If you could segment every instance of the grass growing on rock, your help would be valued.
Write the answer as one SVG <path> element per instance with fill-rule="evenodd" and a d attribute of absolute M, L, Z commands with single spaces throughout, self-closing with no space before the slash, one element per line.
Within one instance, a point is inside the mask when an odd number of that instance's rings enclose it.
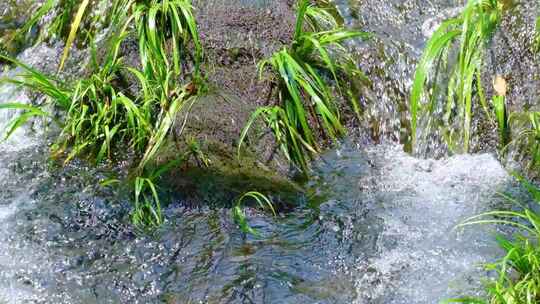
<path fill-rule="evenodd" d="M 126 25 L 112 41 L 112 43 L 103 64 L 94 66 L 93 71 L 89 77 L 78 81 L 74 84 L 67 84 L 39 72 L 15 60 L 6 58 L 24 69 L 25 73 L 18 78 L 4 80 L 39 92 L 47 96 L 53 107 L 65 112 L 65 116 L 61 124 L 63 128 L 58 140 L 54 153 L 59 154 L 69 150 L 65 163 L 76 157 L 89 156 L 97 163 L 112 157 L 114 150 L 120 149 L 114 145 L 125 145 L 142 155 L 140 167 L 144 167 L 155 155 L 171 126 L 172 117 L 185 105 L 189 104 L 191 95 L 184 86 L 170 86 L 169 78 L 158 81 L 146 78 L 144 74 L 135 69 L 124 66 L 118 55 L 121 44 L 126 33 Z M 135 75 L 142 89 L 139 96 L 131 96 L 127 89 L 120 86 L 121 70 L 126 70 Z M 20 126 L 25 118 L 25 113 L 11 125 Z M 26 112 L 42 115 L 36 108 Z M 22 108 L 23 105 L 12 104 L 13 108 Z"/>
<path fill-rule="evenodd" d="M 175 64 L 169 64 L 165 47 L 166 40 L 185 41 L 187 34 L 198 43 L 198 34 L 189 1 L 167 1 L 167 9 L 155 1 L 140 3 L 120 0 L 116 12 L 123 12 L 115 16 L 114 28 L 107 40 L 105 56 L 100 60 L 94 47 L 92 47 L 92 57 L 89 77 L 68 84 L 53 76 L 44 74 L 14 59 L 7 57 L 2 58 L 22 68 L 23 72 L 19 77 L 0 80 L 21 86 L 42 94 L 47 97 L 47 102 L 40 107 L 15 103 L 3 104 L 2 108 L 23 111 L 9 124 L 6 136 L 10 135 L 19 127 L 34 117 L 44 117 L 60 124 L 61 131 L 53 148 L 53 155 L 64 158 L 64 164 L 77 157 L 87 158 L 99 164 L 106 159 L 113 160 L 117 155 L 130 151 L 135 155 L 134 177 L 135 209 L 132 219 L 135 224 L 156 227 L 164 221 L 154 183 L 156 179 L 154 172 L 146 173 L 152 167 L 174 124 L 177 113 L 195 102 L 197 91 L 191 83 L 183 84 L 179 74 L 180 60 L 188 60 L 188 55 L 177 50 L 171 51 L 175 58 Z M 131 32 L 134 21 L 140 36 L 142 71 L 125 65 L 120 50 L 125 39 Z M 88 2 L 81 4 L 67 41 L 72 41 Z M 134 93 L 125 79 L 126 75 L 131 75 L 140 90 Z M 197 47 L 196 59 L 203 55 Z M 54 118 L 56 110 L 60 112 L 60 118 Z M 168 26 L 176 30 L 167 34 Z M 67 55 L 65 50 L 61 64 Z"/>
<path fill-rule="evenodd" d="M 425 134 L 429 133 L 434 124 L 434 119 L 442 120 L 444 128 L 444 138 L 451 150 L 468 152 L 471 135 L 471 126 L 473 111 L 473 102 L 477 101 L 485 111 L 490 111 L 482 92 L 481 70 L 488 46 L 499 25 L 503 11 L 503 1 L 495 0 L 469 0 L 464 10 L 459 16 L 443 22 L 428 42 L 416 70 L 410 101 L 413 148 L 416 140 L 419 117 L 425 117 L 427 121 Z M 438 79 L 445 75 L 450 75 L 447 81 Z"/>
<path fill-rule="evenodd" d="M 203 54 L 196 23 L 191 2 L 190 0 L 139 0 L 135 5 L 134 10 L 135 22 L 138 35 L 140 57 L 147 75 L 158 75 L 159 78 L 164 79 L 170 71 L 174 71 L 174 75 L 179 76 L 182 71 L 181 59 L 191 56 L 193 59 L 196 76 L 198 74 Z M 190 41 L 192 44 L 193 52 L 190 51 Z M 170 47 L 171 51 L 167 51 Z"/>
<path fill-rule="evenodd" d="M 346 133 L 341 120 L 337 97 L 346 96 L 345 87 L 341 84 L 349 77 L 361 75 L 360 71 L 351 67 L 351 59 L 344 44 L 348 40 L 355 38 L 366 38 L 370 35 L 364 32 L 351 31 L 341 27 L 335 17 L 325 8 L 314 6 L 308 0 L 301 0 L 297 9 L 296 23 L 292 45 L 277 52 L 259 64 L 260 75 L 269 70 L 274 77 L 274 85 L 277 90 L 278 99 L 273 106 L 261 107 L 254 112 L 243 131 L 240 138 L 239 153 L 248 132 L 255 121 L 260 118 L 271 130 L 282 153 L 302 171 L 306 173 L 309 160 L 320 151 L 319 138 L 334 141 Z M 329 79 L 334 79 L 335 89 L 327 83 Z"/>

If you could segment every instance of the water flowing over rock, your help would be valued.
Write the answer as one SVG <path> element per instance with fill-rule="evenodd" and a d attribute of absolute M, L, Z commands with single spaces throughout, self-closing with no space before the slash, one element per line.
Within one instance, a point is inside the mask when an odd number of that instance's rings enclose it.
<path fill-rule="evenodd" d="M 486 275 L 478 265 L 495 259 L 500 252 L 496 249 L 493 236 L 486 227 L 455 229 L 465 218 L 490 210 L 497 201 L 495 192 L 506 190 L 511 185 L 509 176 L 492 155 L 464 155 L 438 161 L 417 159 L 405 154 L 397 147 L 384 147 L 378 146 L 361 153 L 354 149 L 339 150 L 324 158 L 327 164 L 323 168 L 322 180 L 325 187 L 334 192 L 332 205 L 327 207 L 329 211 L 342 209 L 337 215 L 343 226 L 339 229 L 345 239 L 351 239 L 341 251 L 357 257 L 353 262 L 345 263 L 344 268 L 354 276 L 358 297 L 354 303 L 437 303 L 446 298 L 478 293 L 483 287 L 472 283 L 475 279 Z M 362 168 L 357 168 L 361 154 L 369 166 Z"/>
<path fill-rule="evenodd" d="M 291 212 L 275 218 L 248 208 L 250 223 L 262 233 L 261 239 L 243 235 L 235 226 L 227 209 L 187 208 L 179 200 L 166 209 L 167 223 L 155 236 L 138 236 L 129 225 L 128 206 L 113 194 L 102 190 L 95 181 L 100 173 L 79 165 L 49 172 L 43 153 L 25 149 L 23 157 L 2 156 L 0 247 L 0 301 L 11 303 L 154 303 L 162 301 L 173 303 L 324 303 L 433 303 L 461 292 L 477 292 L 480 286 L 470 284 L 470 280 L 484 274 L 478 267 L 478 263 L 494 260 L 497 254 L 491 232 L 481 227 L 461 231 L 452 229 L 465 218 L 490 209 L 495 191 L 509 188 L 510 180 L 497 161 L 490 155 L 460 156 L 440 161 L 415 159 L 400 151 L 400 147 L 382 146 L 362 150 L 350 144 L 323 156 L 316 170 L 316 175 L 309 186 L 308 200 L 315 208 L 300 206 Z"/>
<path fill-rule="evenodd" d="M 371 138 L 358 145 L 352 140 L 324 154 L 314 163 L 312 180 L 305 185 L 306 193 L 297 197 L 301 204 L 275 217 L 251 207 L 245 208 L 250 224 L 261 233 L 261 238 L 243 234 L 234 223 L 229 207 L 209 204 L 202 196 L 195 205 L 175 196 L 165 210 L 166 223 L 153 234 L 141 234 L 130 223 L 131 195 L 99 186 L 107 173 L 76 160 L 65 168 L 50 164 L 45 136 L 32 124 L 16 132 L 9 141 L 0 143 L 0 304 L 39 303 L 183 303 L 432 304 L 454 296 L 481 294 L 483 289 L 477 279 L 488 275 L 479 264 L 495 260 L 500 254 L 495 243 L 494 228 L 486 226 L 456 229 L 457 225 L 470 216 L 497 208 L 502 203 L 497 196 L 498 191 L 520 191 L 493 155 L 485 154 L 444 157 L 445 151 L 434 151 L 432 156 L 442 159 L 419 159 L 406 154 L 399 144 L 372 145 L 389 139 L 403 142 L 407 126 L 406 102 L 415 63 L 432 28 L 441 18 L 454 14 L 455 5 L 445 0 L 433 1 L 425 8 L 425 1 L 337 1 L 347 26 L 364 29 L 379 34 L 372 46 L 361 43 L 351 46 L 374 82 L 366 91 L 375 103 L 364 100 L 363 121 L 354 129 L 368 132 Z M 244 11 L 264 19 L 265 26 L 291 15 L 290 1 L 280 1 L 280 10 L 270 11 L 273 1 L 215 0 L 223 6 L 205 7 L 206 11 L 222 14 L 233 1 L 240 6 L 225 20 L 215 20 L 207 15 L 206 26 L 216 26 L 214 36 L 204 41 L 219 64 L 210 79 L 216 83 L 238 85 L 237 107 L 250 102 L 249 96 L 267 96 L 252 76 L 257 71 L 252 64 L 288 42 L 291 33 L 276 31 L 256 39 L 281 40 L 271 48 L 248 38 L 254 35 L 248 29 L 256 19 L 241 15 Z M 39 45 L 23 52 L 18 59 L 45 71 L 55 71 L 62 46 Z M 38 103 L 31 94 L 12 85 L 0 85 L 0 102 Z M 228 145 L 238 139 L 230 137 L 242 127 L 237 120 L 212 126 Z M 245 45 L 222 48 L 224 31 Z M 0 129 L 18 113 L 11 111 L 0 111 Z M 224 183 L 202 184 L 202 190 L 212 194 L 224 187 Z M 199 113 L 195 125 L 208 117 Z M 291 28 L 288 20 L 276 28 Z M 213 110 L 219 114 L 225 113 L 217 105 Z M 210 106 L 222 100 L 217 99 L 207 101 Z M 229 31 L 235 27 L 243 29 L 241 33 Z M 19 70 L 11 70 L 4 75 L 15 75 Z"/>

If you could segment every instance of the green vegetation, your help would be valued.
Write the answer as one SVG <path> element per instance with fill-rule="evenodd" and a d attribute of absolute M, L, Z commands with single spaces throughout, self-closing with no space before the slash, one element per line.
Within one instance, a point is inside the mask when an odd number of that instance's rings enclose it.
<path fill-rule="evenodd" d="M 513 129 L 517 131 L 514 140 L 509 144 L 513 145 L 522 151 L 522 156 L 529 160 L 527 168 L 532 171 L 540 166 L 540 112 L 532 111 L 526 111 L 524 112 L 519 112 L 511 113 L 509 117 L 509 122 Z"/>
<path fill-rule="evenodd" d="M 135 226 L 142 228 L 155 228 L 161 226 L 164 220 L 161 209 L 161 205 L 155 183 L 150 178 L 136 177 L 135 180 L 135 202 L 134 211 L 131 216 L 132 221 Z M 150 195 L 146 194 L 150 191 Z"/>
<path fill-rule="evenodd" d="M 486 112 L 490 111 L 482 92 L 481 71 L 483 60 L 487 47 L 499 24 L 503 10 L 503 2 L 496 0 L 470 0 L 462 13 L 457 17 L 445 21 L 432 36 L 427 45 L 416 71 L 410 102 L 410 108 L 412 119 L 412 135 L 413 147 L 416 140 L 419 116 L 425 116 L 427 120 L 425 133 L 426 135 L 439 119 L 444 132 L 444 137 L 451 150 L 455 151 L 463 147 L 463 152 L 468 152 L 471 135 L 471 125 L 474 101 L 478 102 Z M 442 85 L 439 77 L 446 68 L 450 79 Z M 457 56 L 453 59 L 454 47 L 457 47 Z M 443 113 L 442 118 L 434 114 L 439 111 Z M 427 101 L 422 103 L 425 95 Z"/>
<path fill-rule="evenodd" d="M 114 150 L 112 144 L 129 147 L 140 154 L 144 152 L 139 166 L 141 170 L 156 154 L 171 126 L 175 115 L 184 106 L 191 102 L 191 95 L 181 86 L 171 87 L 169 79 L 157 82 L 152 79 L 148 79 L 146 75 L 132 68 L 125 67 L 118 55 L 120 46 L 126 34 L 127 23 L 112 40 L 103 64 L 94 66 L 89 78 L 80 80 L 74 84 L 66 84 L 50 76 L 45 75 L 13 59 L 6 58 L 24 69 L 25 73 L 14 79 L 5 79 L 5 81 L 24 86 L 46 95 L 53 106 L 67 113 L 61 123 L 63 127 L 54 152 L 58 155 L 65 151 L 70 150 L 65 163 L 77 156 L 89 156 L 99 163 L 105 158 L 111 158 Z M 118 85 L 122 77 L 120 73 L 123 69 L 131 72 L 139 82 L 142 89 L 140 96 L 130 96 L 126 89 Z M 38 109 L 32 109 L 14 120 L 11 126 L 20 126 L 30 114 L 43 115 Z M 12 103 L 13 108 L 31 107 Z"/>
<path fill-rule="evenodd" d="M 499 141 L 503 150 L 510 142 L 510 130 L 508 114 L 506 104 L 506 90 L 507 92 L 506 82 L 501 76 L 496 76 L 494 82 L 494 88 L 496 92 L 496 95 L 492 97 L 492 103 L 496 119 L 499 132 Z"/>
<path fill-rule="evenodd" d="M 505 97 L 497 95 L 493 97 L 492 102 L 497 122 L 499 133 L 499 140 L 502 146 L 506 146 L 509 142 L 510 130 L 508 124 L 508 118 L 505 101 Z"/>
<path fill-rule="evenodd" d="M 168 77 L 168 73 L 172 70 L 176 76 L 181 74 L 181 64 L 180 60 L 188 58 L 188 54 L 192 56 L 194 63 L 195 75 L 198 76 L 200 65 L 202 59 L 203 53 L 202 47 L 199 38 L 196 21 L 192 11 L 191 0 L 142 0 L 137 2 L 134 8 L 135 21 L 138 35 L 140 56 L 146 75 L 155 75 L 161 79 Z M 189 46 L 190 41 L 194 50 L 192 55 Z M 172 48 L 171 52 L 167 51 Z"/>
<path fill-rule="evenodd" d="M 455 299 L 446 302 L 451 303 L 516 304 L 531 304 L 540 302 L 540 215 L 536 210 L 538 206 L 530 207 L 506 195 L 502 195 L 509 201 L 519 206 L 519 210 L 513 211 L 495 211 L 486 213 L 467 219 L 460 227 L 482 224 L 497 224 L 517 227 L 521 232 L 517 233 L 512 240 L 501 236 L 498 237 L 499 246 L 507 253 L 499 262 L 486 265 L 487 269 L 497 272 L 498 278 L 488 285 L 489 300 L 469 298 Z M 524 186 L 528 189 L 536 204 L 540 204 L 540 190 L 520 177 Z"/>
<path fill-rule="evenodd" d="M 318 141 L 320 137 L 334 141 L 346 133 L 341 121 L 338 103 L 333 88 L 326 83 L 327 78 L 334 79 L 339 95 L 346 96 L 344 82 L 353 77 L 364 77 L 361 72 L 352 67 L 352 61 L 343 42 L 353 38 L 368 38 L 368 33 L 345 30 L 327 9 L 310 5 L 310 1 L 302 0 L 299 4 L 293 42 L 291 47 L 278 51 L 270 58 L 261 62 L 259 68 L 261 77 L 267 68 L 274 74 L 278 97 L 276 105 L 261 108 L 255 111 L 243 131 L 240 139 L 239 152 L 249 130 L 256 119 L 261 118 L 273 133 L 277 143 L 284 155 L 306 173 L 309 159 L 321 150 Z M 359 110 L 355 100 L 351 99 L 354 111 Z M 337 52 L 341 56 L 335 56 Z"/>
<path fill-rule="evenodd" d="M 80 5 L 73 20 L 69 34 L 66 43 L 65 49 L 61 60 L 59 69 L 62 70 L 66 60 L 68 57 L 70 48 L 76 38 L 77 32 L 84 16 L 86 8 L 88 7 L 90 0 L 83 0 Z"/>
<path fill-rule="evenodd" d="M 253 228 L 249 224 L 246 216 L 242 208 L 246 201 L 249 199 L 255 202 L 263 209 L 270 209 L 275 217 L 276 212 L 270 199 L 262 193 L 252 191 L 246 193 L 242 195 L 237 199 L 233 208 L 233 215 L 235 220 L 238 224 L 240 228 L 244 233 L 248 233 L 256 236 L 260 234 Z"/>
<path fill-rule="evenodd" d="M 106 53 L 102 60 L 98 59 L 97 51 L 92 47 L 92 57 L 89 76 L 73 83 L 65 83 L 52 76 L 44 74 L 9 57 L 1 58 L 22 68 L 24 72 L 19 77 L 0 80 L 31 89 L 47 96 L 47 102 L 39 107 L 15 103 L 3 104 L 2 108 L 23 111 L 8 125 L 7 136 L 33 117 L 42 117 L 55 121 L 62 129 L 53 148 L 53 155 L 57 157 L 64 156 L 64 164 L 76 157 L 85 157 L 99 164 L 104 160 L 122 157 L 121 153 L 134 152 L 136 162 L 134 174 L 135 209 L 132 219 L 135 224 L 156 227 L 164 221 L 154 183 L 157 177 L 154 173 L 146 175 L 147 167 L 152 166 L 174 123 L 177 113 L 195 102 L 197 90 L 190 84 L 181 84 L 178 65 L 169 65 L 166 59 L 165 46 L 156 44 L 178 39 L 185 41 L 185 33 L 189 32 L 199 49 L 198 36 L 189 1 L 166 1 L 168 9 L 155 3 L 136 4 L 135 15 L 131 15 L 133 1 L 116 1 L 115 6 L 114 28 L 110 30 L 111 34 L 105 43 Z M 140 45 L 146 49 L 140 53 L 143 71 L 125 65 L 120 55 L 120 50 L 125 39 L 130 33 L 134 21 L 141 38 Z M 74 19 L 62 60 L 61 67 L 67 55 L 69 47 L 78 28 L 88 2 L 83 0 Z M 170 23 L 156 23 L 156 18 L 163 18 L 164 13 L 179 20 L 173 26 L 176 30 L 169 34 L 182 36 L 167 39 L 163 36 L 156 38 L 156 33 L 165 33 Z M 125 78 L 129 75 L 138 81 L 139 92 L 132 92 Z M 176 63 L 189 58 L 187 54 L 173 51 Z M 51 2 L 47 2 L 43 8 L 50 10 Z M 196 56 L 198 61 L 203 52 L 198 51 Z M 60 118 L 56 118 L 55 111 L 60 111 Z"/>

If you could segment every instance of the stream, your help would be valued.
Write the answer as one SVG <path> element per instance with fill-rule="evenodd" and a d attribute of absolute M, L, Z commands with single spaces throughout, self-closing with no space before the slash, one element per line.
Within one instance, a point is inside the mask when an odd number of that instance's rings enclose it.
<path fill-rule="evenodd" d="M 185 208 L 180 201 L 169 205 L 165 213 L 169 220 L 154 236 L 138 235 L 129 223 L 128 205 L 95 184 L 100 172 L 76 164 L 58 171 L 47 167 L 47 152 L 35 145 L 27 146 L 23 135 L 17 133 L 18 147 L 3 151 L 0 164 L 2 189 L 0 196 L 0 303 L 435 303 L 448 297 L 482 292 L 477 278 L 487 275 L 478 264 L 493 261 L 499 253 L 494 242 L 493 232 L 483 227 L 460 230 L 453 229 L 464 218 L 490 209 L 496 190 L 509 190 L 512 181 L 496 159 L 489 155 L 465 155 L 437 161 L 416 159 L 406 154 L 397 146 L 360 147 L 348 142 L 339 149 L 326 153 L 315 167 L 315 176 L 307 187 L 319 199 L 310 206 L 299 206 L 289 214 L 272 217 L 249 210 L 251 224 L 263 234 L 261 238 L 243 235 L 234 223 L 228 209 Z"/>
<path fill-rule="evenodd" d="M 375 88 L 391 85 L 396 89 L 373 93 L 382 101 L 365 112 L 380 119 L 380 132 L 385 135 L 380 144 L 366 143 L 352 135 L 338 147 L 324 153 L 313 165 L 312 178 L 305 184 L 306 194 L 297 200 L 303 202 L 289 212 L 273 217 L 254 208 L 246 208 L 250 224 L 260 232 L 260 237 L 243 234 L 237 227 L 228 208 L 186 205 L 181 199 L 173 200 L 165 209 L 166 223 L 151 235 L 138 233 L 129 222 L 130 203 L 128 195 L 98 185 L 108 172 L 76 161 L 64 168 L 49 160 L 48 137 L 41 133 L 39 122 L 20 129 L 7 141 L 0 143 L 0 304 L 37 303 L 178 303 L 383 304 L 433 304 L 449 298 L 467 295 L 482 295 L 484 288 L 480 280 L 490 275 L 480 264 L 495 261 L 501 254 L 495 242 L 496 226 L 479 226 L 456 229 L 457 225 L 470 216 L 497 208 L 504 202 L 496 196 L 500 191 L 520 193 L 520 189 L 492 153 L 438 157 L 419 158 L 403 152 L 403 146 L 390 140 L 400 138 L 402 114 L 394 103 L 386 102 L 407 94 L 414 65 L 432 28 L 440 19 L 453 14 L 458 6 L 447 1 L 371 1 L 338 0 L 337 4 L 349 27 L 361 26 L 380 35 L 390 45 L 383 52 L 398 59 L 372 64 L 389 72 Z M 44 70 L 51 68 L 62 49 L 39 44 L 18 55 L 20 60 Z M 29 94 L 11 85 L 0 85 L 0 103 L 31 101 Z M 0 130 L 17 114 L 11 111 L 0 111 Z M 258 5 L 267 8 L 271 1 L 259 1 Z M 11 69 L 2 75 L 16 75 L 17 71 Z M 366 46 L 358 45 L 358 54 Z"/>

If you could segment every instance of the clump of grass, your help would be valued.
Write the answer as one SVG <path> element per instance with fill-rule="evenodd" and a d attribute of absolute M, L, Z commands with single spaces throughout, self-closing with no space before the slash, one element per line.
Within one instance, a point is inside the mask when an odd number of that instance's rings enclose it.
<path fill-rule="evenodd" d="M 473 108 L 473 103 L 476 99 L 487 113 L 488 107 L 482 92 L 481 72 L 483 61 L 487 47 L 499 25 L 504 5 L 503 1 L 493 0 L 469 0 L 464 10 L 459 16 L 443 22 L 428 42 L 416 70 L 410 101 L 412 141 L 414 148 L 417 135 L 418 120 L 421 115 L 427 118 L 427 132 L 434 125 L 434 118 L 442 121 L 446 141 L 452 150 L 458 150 L 461 146 L 464 152 L 468 152 L 471 133 L 471 127 Z M 439 78 L 441 70 L 449 69 L 449 78 L 443 87 L 440 87 Z"/>
<path fill-rule="evenodd" d="M 530 169 L 536 168 L 540 163 L 540 112 L 534 111 L 527 111 L 523 112 L 514 112 L 509 115 L 509 123 L 517 133 L 509 146 L 512 145 L 523 151 L 521 154 L 530 159 L 527 166 Z"/>
<path fill-rule="evenodd" d="M 150 178 L 136 177 L 134 182 L 135 202 L 134 210 L 131 215 L 132 223 L 136 226 L 142 229 L 152 229 L 161 226 L 164 220 L 161 208 L 161 205 L 155 183 Z"/>
<path fill-rule="evenodd" d="M 449 303 L 517 304 L 532 304 L 540 302 L 540 215 L 532 208 L 504 194 L 504 197 L 518 206 L 520 210 L 514 211 L 495 211 L 486 213 L 467 219 L 460 227 L 481 224 L 493 224 L 508 225 L 519 228 L 520 232 L 512 239 L 499 236 L 498 240 L 499 246 L 507 253 L 499 262 L 487 265 L 486 268 L 496 272 L 498 276 L 496 280 L 488 285 L 489 300 L 469 298 L 454 299 L 446 302 Z M 525 187 L 529 190 L 536 204 L 540 204 L 540 190 L 525 180 L 520 178 Z"/>
<path fill-rule="evenodd" d="M 334 16 L 327 9 L 310 5 L 309 0 L 301 0 L 298 8 L 294 38 L 291 46 L 275 53 L 268 59 L 259 64 L 260 76 L 268 69 L 274 77 L 274 84 L 277 89 L 278 100 L 275 105 L 261 108 L 255 111 L 243 131 L 240 139 L 239 152 L 249 130 L 256 119 L 261 118 L 272 131 L 281 150 L 288 159 L 305 173 L 309 159 L 320 150 L 318 142 L 320 136 L 334 141 L 345 133 L 345 129 L 341 121 L 338 103 L 334 88 L 326 82 L 330 79 L 334 80 L 338 95 L 347 95 L 342 85 L 348 77 L 357 76 L 362 73 L 352 66 L 349 54 L 343 42 L 355 38 L 368 38 L 368 33 L 347 30 L 340 26 Z"/>
<path fill-rule="evenodd" d="M 88 155 L 95 159 L 97 163 L 101 162 L 106 156 L 110 158 L 112 151 L 112 144 L 121 142 L 128 143 L 131 148 L 140 149 L 145 146 L 152 132 L 151 118 L 152 100 L 147 100 L 140 102 L 123 94 L 115 84 L 119 76 L 119 71 L 123 68 L 122 61 L 118 56 L 119 48 L 125 34 L 126 26 L 119 35 L 113 40 L 103 65 L 95 66 L 93 72 L 89 78 L 78 81 L 74 84 L 63 83 L 52 76 L 46 75 L 20 62 L 9 58 L 5 58 L 23 69 L 23 73 L 17 78 L 4 80 L 39 92 L 48 97 L 49 107 L 56 108 L 66 113 L 61 122 L 63 128 L 55 146 L 55 154 L 60 154 L 68 148 L 71 150 L 65 160 L 66 163 L 77 156 Z M 36 110 L 25 113 L 18 117 L 14 125 L 20 125 L 25 119 L 25 115 L 32 113 L 41 114 Z M 19 108 L 23 105 L 13 104 L 11 108 Z"/>
<path fill-rule="evenodd" d="M 185 156 L 156 167 L 152 166 L 145 168 L 145 172 L 139 172 L 138 175 L 134 179 L 134 187 L 135 201 L 134 210 L 131 215 L 132 223 L 138 228 L 143 231 L 150 231 L 162 225 L 165 219 L 162 210 L 160 196 L 158 192 L 158 180 L 162 175 L 184 161 Z"/>
<path fill-rule="evenodd" d="M 14 59 L 4 56 L 0 58 L 21 67 L 24 72 L 16 78 L 2 79 L 0 82 L 9 82 L 42 94 L 47 97 L 47 102 L 40 107 L 16 103 L 2 104 L 0 109 L 14 109 L 23 112 L 8 125 L 7 137 L 31 118 L 42 117 L 56 121 L 62 129 L 53 148 L 54 156 L 65 155 L 65 164 L 76 157 L 84 157 L 99 163 L 106 159 L 113 159 L 117 153 L 134 152 L 135 166 L 132 174 L 134 182 L 135 204 L 132 219 L 135 224 L 146 227 L 157 227 L 163 222 L 159 198 L 155 183 L 158 176 L 155 172 L 147 173 L 154 164 L 157 155 L 167 140 L 179 112 L 186 107 L 191 107 L 195 101 L 199 83 L 182 84 L 179 75 L 180 60 L 189 58 L 186 50 L 174 49 L 168 53 L 165 40 L 182 41 L 182 47 L 189 37 L 194 40 L 197 61 L 202 54 L 189 0 L 162 1 L 133 1 L 116 0 L 114 4 L 115 12 L 121 12 L 113 18 L 111 34 L 107 40 L 105 57 L 100 60 L 92 47 L 91 72 L 89 76 L 73 83 L 65 82 L 36 70 Z M 139 33 L 143 71 L 125 65 L 120 55 L 120 49 L 125 37 L 129 35 L 133 21 Z M 67 40 L 72 41 L 89 1 L 82 0 Z M 126 73 L 131 74 L 138 82 L 139 91 L 135 93 L 131 91 L 125 78 Z M 55 115 L 47 113 L 44 109 L 51 109 L 63 114 L 58 120 Z M 171 54 L 175 57 L 174 64 L 169 64 L 167 57 Z M 197 154 L 196 147 L 193 143 L 192 150 Z M 65 50 L 63 60 L 68 56 Z"/>
<path fill-rule="evenodd" d="M 111 159 L 115 151 L 123 151 L 127 145 L 138 155 L 140 160 L 135 172 L 143 172 L 149 163 L 154 160 L 173 125 L 176 115 L 184 106 L 192 104 L 195 100 L 185 87 L 178 87 L 166 92 L 167 85 L 161 86 L 150 80 L 144 78 L 144 74 L 133 69 L 128 69 L 139 78 L 143 93 L 137 97 L 129 97 L 117 89 L 114 84 L 119 70 L 123 68 L 119 59 L 113 54 L 105 65 L 88 79 L 84 79 L 71 86 L 64 87 L 57 81 L 19 62 L 12 61 L 26 70 L 27 74 L 22 75 L 22 80 L 7 80 L 27 87 L 47 95 L 54 106 L 65 112 L 65 117 L 60 123 L 63 127 L 54 149 L 54 155 L 60 155 L 63 151 L 68 151 L 65 164 L 75 157 L 89 157 L 99 163 L 106 158 Z M 160 204 L 154 184 L 154 178 L 141 177 L 136 173 L 134 190 L 135 194 L 135 209 L 132 219 L 135 224 L 154 227 L 162 223 Z M 13 103 L 1 105 L 0 109 L 15 109 L 25 111 L 8 126 L 7 136 L 11 135 L 16 129 L 33 117 L 39 116 L 49 118 L 53 116 L 37 107 L 22 104 Z"/>
<path fill-rule="evenodd" d="M 137 28 L 139 43 L 139 50 L 142 63 L 145 68 L 145 73 L 158 75 L 161 79 L 165 78 L 168 71 L 172 70 L 177 76 L 181 74 L 181 58 L 188 58 L 188 54 L 192 56 L 195 67 L 195 73 L 198 73 L 203 54 L 195 18 L 193 14 L 193 8 L 190 0 L 138 0 L 134 8 L 135 23 Z M 193 52 L 190 51 L 190 42 L 193 47 Z"/>
<path fill-rule="evenodd" d="M 251 234 L 257 236 L 259 235 L 258 231 L 251 227 L 248 222 L 247 217 L 243 210 L 243 206 L 247 200 L 252 200 L 257 204 L 263 209 L 269 209 L 275 217 L 276 212 L 270 199 L 262 193 L 254 191 L 250 191 L 242 195 L 237 199 L 233 208 L 233 215 L 235 220 L 243 232 Z"/>

